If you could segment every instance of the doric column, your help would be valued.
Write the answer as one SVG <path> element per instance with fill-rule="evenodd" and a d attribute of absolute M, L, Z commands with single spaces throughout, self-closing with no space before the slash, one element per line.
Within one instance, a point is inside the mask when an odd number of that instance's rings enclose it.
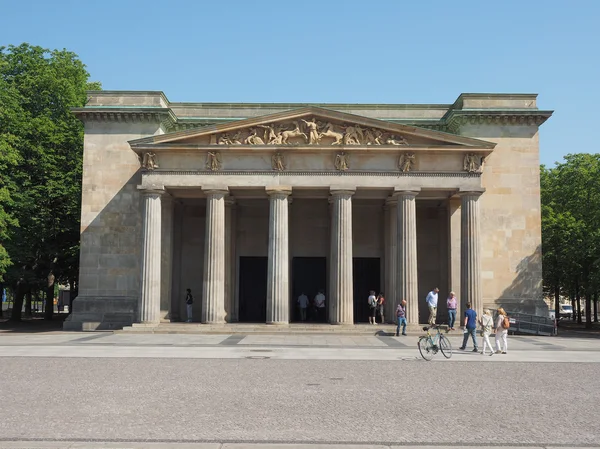
<path fill-rule="evenodd" d="M 329 301 L 329 323 L 334 324 L 353 324 L 353 259 L 352 226 L 352 200 L 353 190 L 332 190 L 331 250 L 330 275 L 331 290 Z"/>
<path fill-rule="evenodd" d="M 397 198 L 393 197 L 386 199 L 385 210 L 384 241 L 385 239 L 385 294 L 386 302 L 384 307 L 386 320 L 391 321 L 395 320 L 394 312 L 399 301 L 397 295 L 397 261 L 398 257 L 397 248 L 398 235 L 397 220 Z"/>
<path fill-rule="evenodd" d="M 398 255 L 397 278 L 397 285 L 398 301 L 405 299 L 407 303 L 406 315 L 408 324 L 419 324 L 419 318 L 418 287 L 417 266 L 417 244 L 416 221 L 416 197 L 419 191 L 400 191 L 395 193 L 397 200 L 397 251 Z"/>
<path fill-rule="evenodd" d="M 224 307 L 225 283 L 225 197 L 228 193 L 227 189 L 205 190 L 207 198 L 206 215 L 205 250 L 202 305 L 202 323 L 223 323 L 225 314 Z"/>
<path fill-rule="evenodd" d="M 160 320 L 169 319 L 171 315 L 172 277 L 173 243 L 173 210 L 174 204 L 173 199 L 170 195 L 166 194 L 161 197 L 162 212 L 161 221 L 162 226 L 161 231 L 162 235 L 161 256 L 161 288 L 160 311 Z"/>
<path fill-rule="evenodd" d="M 289 252 L 288 229 L 288 197 L 291 193 L 291 187 L 266 188 L 269 196 L 270 208 L 269 228 L 268 261 L 266 320 L 268 324 L 287 324 L 289 320 Z"/>
<path fill-rule="evenodd" d="M 160 321 L 161 297 L 161 241 L 162 237 L 161 232 L 161 196 L 165 193 L 163 188 L 159 189 L 148 189 L 142 190 L 143 204 L 143 224 L 142 240 L 143 249 L 142 260 L 141 283 L 140 323 L 157 323 Z"/>
<path fill-rule="evenodd" d="M 232 196 L 225 198 L 225 297 L 224 301 L 225 305 L 226 322 L 238 322 L 238 309 L 235 303 L 235 275 L 236 271 L 235 254 L 236 230 L 235 223 L 235 200 Z"/>
<path fill-rule="evenodd" d="M 455 292 L 459 301 L 457 313 L 457 317 L 462 316 L 461 311 L 465 311 L 460 303 L 462 294 L 460 285 L 461 283 L 461 217 L 460 198 L 450 198 L 448 201 L 448 220 L 447 224 L 448 238 L 448 277 L 449 283 L 448 288 L 448 292 L 453 291 Z"/>
<path fill-rule="evenodd" d="M 461 200 L 461 304 L 471 303 L 473 308 L 477 313 L 479 317 L 482 316 L 483 305 L 481 283 L 481 262 L 480 221 L 480 215 L 479 198 L 483 192 L 479 191 L 460 192 Z"/>

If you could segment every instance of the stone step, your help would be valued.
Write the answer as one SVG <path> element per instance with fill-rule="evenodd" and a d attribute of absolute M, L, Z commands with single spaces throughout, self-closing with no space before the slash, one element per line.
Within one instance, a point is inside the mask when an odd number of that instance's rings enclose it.
<path fill-rule="evenodd" d="M 121 330 L 115 332 L 126 333 L 157 333 L 162 334 L 171 333 L 194 334 L 251 334 L 304 335 L 308 334 L 345 335 L 359 335 L 388 336 L 395 335 L 396 326 L 391 324 L 381 325 L 345 325 L 311 324 L 272 325 L 262 324 L 224 324 L 220 325 L 192 323 L 173 323 L 145 324 L 135 323 L 131 326 L 125 327 Z M 422 325 L 407 326 L 407 333 L 412 335 L 423 334 Z M 460 334 L 460 330 L 453 333 Z"/>

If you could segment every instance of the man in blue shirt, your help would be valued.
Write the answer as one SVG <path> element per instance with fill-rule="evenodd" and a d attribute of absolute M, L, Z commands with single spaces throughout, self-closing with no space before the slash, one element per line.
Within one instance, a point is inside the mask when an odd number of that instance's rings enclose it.
<path fill-rule="evenodd" d="M 476 336 L 476 330 L 477 322 L 476 320 L 477 314 L 471 307 L 471 303 L 466 304 L 467 309 L 464 315 L 464 325 L 465 329 L 462 346 L 458 349 L 465 350 L 468 339 L 470 335 L 472 338 L 474 347 L 473 352 L 478 352 Z"/>

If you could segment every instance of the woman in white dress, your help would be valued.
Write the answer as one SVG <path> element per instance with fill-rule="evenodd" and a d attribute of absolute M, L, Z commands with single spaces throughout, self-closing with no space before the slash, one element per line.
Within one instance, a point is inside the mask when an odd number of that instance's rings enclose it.
<path fill-rule="evenodd" d="M 481 354 L 485 355 L 486 351 L 486 347 L 489 347 L 490 353 L 489 355 L 491 356 L 494 354 L 494 350 L 489 338 L 491 334 L 494 322 L 490 309 L 486 309 L 482 317 L 479 322 L 482 328 L 483 348 Z"/>
<path fill-rule="evenodd" d="M 498 316 L 496 320 L 495 333 L 496 350 L 496 354 L 500 353 L 505 354 L 507 353 L 507 341 L 508 329 L 503 326 L 504 320 L 507 315 L 503 308 L 501 307 L 497 309 Z"/>

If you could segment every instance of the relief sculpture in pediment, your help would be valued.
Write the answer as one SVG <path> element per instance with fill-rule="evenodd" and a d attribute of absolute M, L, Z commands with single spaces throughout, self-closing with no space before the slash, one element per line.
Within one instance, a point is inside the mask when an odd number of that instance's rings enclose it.
<path fill-rule="evenodd" d="M 241 130 L 232 136 L 226 132 L 218 135 L 217 143 L 221 145 L 237 145 L 241 144 L 252 145 L 320 145 L 324 146 L 343 145 L 366 145 L 370 146 L 381 145 L 404 146 L 409 144 L 404 137 L 384 130 L 364 126 L 352 123 L 337 123 L 333 121 L 320 121 L 313 117 L 291 122 L 260 124 L 246 130 Z"/>

